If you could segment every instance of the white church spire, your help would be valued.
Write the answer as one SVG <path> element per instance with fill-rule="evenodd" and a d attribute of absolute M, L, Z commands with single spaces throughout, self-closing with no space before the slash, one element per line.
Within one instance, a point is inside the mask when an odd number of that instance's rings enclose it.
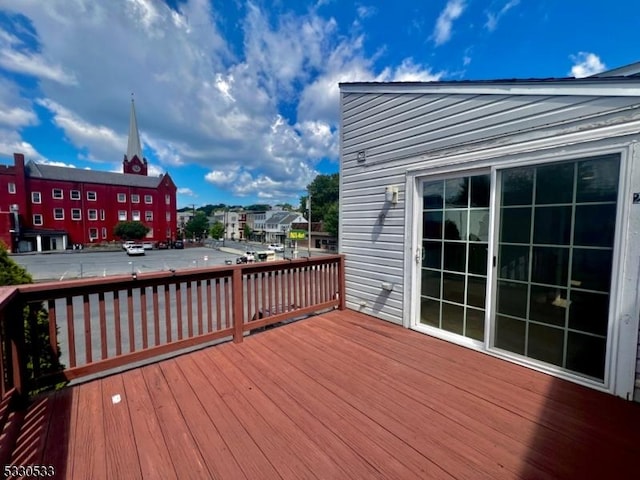
<path fill-rule="evenodd" d="M 128 142 L 126 157 L 130 162 L 136 155 L 141 162 L 143 158 L 137 123 L 135 111 L 134 100 L 132 96 L 131 101 L 131 105 L 130 122 Z"/>

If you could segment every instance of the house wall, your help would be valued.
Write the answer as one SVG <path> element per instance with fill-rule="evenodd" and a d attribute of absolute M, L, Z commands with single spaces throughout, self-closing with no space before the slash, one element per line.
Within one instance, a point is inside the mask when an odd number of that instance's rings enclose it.
<path fill-rule="evenodd" d="M 607 138 L 609 129 L 616 125 L 628 125 L 629 140 L 640 131 L 640 100 L 639 96 L 614 96 L 546 94 L 510 95 L 455 92 L 443 93 L 403 93 L 399 87 L 384 91 L 367 85 L 341 85 L 341 179 L 340 252 L 346 254 L 347 306 L 395 323 L 408 325 L 409 305 L 404 290 L 414 254 L 408 226 L 405 220 L 406 183 L 408 170 L 426 168 L 435 163 L 442 165 L 459 162 L 474 162 L 474 153 L 486 158 L 489 151 L 495 151 L 499 162 L 499 151 L 536 151 L 541 143 L 551 139 L 558 144 L 563 135 L 586 135 L 582 138 Z M 398 187 L 398 201 L 395 205 L 385 202 L 385 189 L 388 185 Z M 393 286 L 391 293 L 382 289 L 381 282 L 390 282 Z M 640 386 L 640 360 L 636 374 Z"/>

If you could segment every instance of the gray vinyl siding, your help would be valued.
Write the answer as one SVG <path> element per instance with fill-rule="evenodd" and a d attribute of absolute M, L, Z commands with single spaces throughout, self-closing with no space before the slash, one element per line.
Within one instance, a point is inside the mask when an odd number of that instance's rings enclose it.
<path fill-rule="evenodd" d="M 534 140 L 628 121 L 640 118 L 640 107 L 636 96 L 609 96 L 469 94 L 381 93 L 373 87 L 371 93 L 341 92 L 341 250 L 346 256 L 347 306 L 402 325 L 405 316 L 403 301 L 405 255 L 412 255 L 405 243 L 407 229 L 405 223 L 405 183 L 408 168 L 427 167 L 429 160 L 497 146 L 520 144 Z M 384 202 L 385 187 L 390 185 L 399 187 L 398 204 L 390 206 Z M 393 283 L 393 291 L 387 292 L 381 288 L 382 281 Z M 357 158 L 358 152 L 365 152 L 366 160 L 360 163 Z"/>

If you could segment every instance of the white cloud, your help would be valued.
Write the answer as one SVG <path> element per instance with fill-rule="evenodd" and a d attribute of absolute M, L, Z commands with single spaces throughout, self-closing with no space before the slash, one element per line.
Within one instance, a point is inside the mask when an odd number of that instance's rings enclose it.
<path fill-rule="evenodd" d="M 490 31 L 494 31 L 497 27 L 498 23 L 503 16 L 510 10 L 515 7 L 520 3 L 520 0 L 510 0 L 506 2 L 500 10 L 496 12 L 487 12 L 487 20 L 485 24 L 485 28 Z"/>
<path fill-rule="evenodd" d="M 318 161 L 338 158 L 338 137 L 339 81 L 427 81 L 439 79 L 442 74 L 409 59 L 381 70 L 375 67 L 377 57 L 366 54 L 364 32 L 342 32 L 334 18 L 321 16 L 317 10 L 328 2 L 320 1 L 303 14 L 284 13 L 275 19 L 255 3 L 247 2 L 245 18 L 232 26 L 243 38 L 237 45 L 229 45 L 220 32 L 231 28 L 210 0 L 186 0 L 173 9 L 155 0 L 46 0 L 2 0 L 3 8 L 15 13 L 32 31 L 32 38 L 9 31 L 0 33 L 0 49 L 8 59 L 24 59 L 31 67 L 23 67 L 22 74 L 32 76 L 40 87 L 38 104 L 47 109 L 67 140 L 80 151 L 79 160 L 107 162 L 118 172 L 127 143 L 130 92 L 135 92 L 137 117 L 146 157 L 158 163 L 149 168 L 175 171 L 185 165 L 196 164 L 207 170 L 207 182 L 236 195 L 266 195 L 286 199 L 285 195 L 297 195 L 315 176 Z M 13 144 L 20 139 L 19 128 L 36 123 L 30 101 L 5 101 L 0 92 L 0 107 L 7 107 L 0 120 L 14 134 L 5 143 Z M 448 17 L 450 37 L 452 22 L 461 15 L 465 2 L 451 0 Z M 360 6 L 353 15 L 362 19 L 375 13 L 375 8 Z M 21 100 L 20 91 L 11 97 Z"/>
<path fill-rule="evenodd" d="M 32 160 L 38 162 L 43 162 L 47 160 L 35 149 L 33 145 L 26 141 L 22 140 L 18 132 L 11 130 L 0 128 L 0 157 L 13 158 L 13 153 L 20 153 L 24 154 L 26 160 Z"/>
<path fill-rule="evenodd" d="M 436 46 L 442 45 L 451 39 L 453 22 L 459 18 L 465 10 L 466 6 L 465 0 L 449 0 L 443 11 L 441 13 L 438 18 L 432 35 Z"/>
<path fill-rule="evenodd" d="M 193 192 L 192 189 L 191 189 L 187 187 L 181 187 L 183 188 L 178 188 L 177 191 L 178 194 L 181 195 L 192 197 L 197 197 L 198 195 Z"/>
<path fill-rule="evenodd" d="M 587 52 L 580 52 L 576 55 L 571 55 L 570 57 L 574 64 L 571 69 L 570 74 L 576 78 L 588 77 L 606 70 L 606 66 L 596 54 Z"/>
<path fill-rule="evenodd" d="M 0 67 L 13 72 L 30 75 L 54 81 L 64 85 L 77 85 L 77 80 L 73 74 L 66 73 L 61 66 L 50 63 L 40 55 L 36 54 L 25 54 L 14 50 L 2 49 L 0 52 Z"/>

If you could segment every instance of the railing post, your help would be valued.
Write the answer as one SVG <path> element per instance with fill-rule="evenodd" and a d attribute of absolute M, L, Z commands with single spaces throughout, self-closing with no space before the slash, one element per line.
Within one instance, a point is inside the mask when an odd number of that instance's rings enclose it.
<path fill-rule="evenodd" d="M 339 310 L 346 310 L 346 290 L 345 267 L 345 256 L 341 255 L 339 260 L 338 275 L 338 281 L 339 303 Z"/>
<path fill-rule="evenodd" d="M 25 346 L 24 304 L 18 300 L 14 300 L 8 309 L 7 315 L 5 318 L 5 326 L 9 341 L 10 349 L 8 353 L 11 357 L 12 377 L 12 383 L 20 400 L 26 398 L 27 390 L 27 376 Z"/>
<path fill-rule="evenodd" d="M 242 281 L 242 269 L 238 267 L 233 269 L 232 280 L 233 313 L 233 339 L 234 343 L 241 343 L 243 340 L 244 331 L 243 326 L 244 321 L 243 302 L 244 291 Z"/>

